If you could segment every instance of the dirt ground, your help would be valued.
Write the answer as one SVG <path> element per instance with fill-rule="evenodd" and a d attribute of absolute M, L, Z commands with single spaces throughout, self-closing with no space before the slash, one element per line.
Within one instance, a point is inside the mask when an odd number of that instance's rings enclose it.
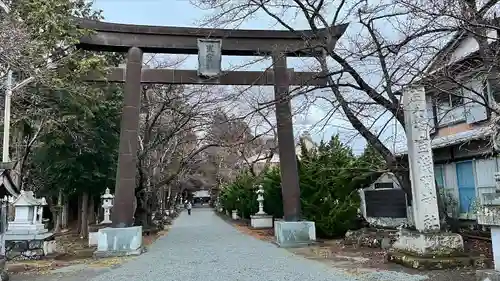
<path fill-rule="evenodd" d="M 429 281 L 476 281 L 475 272 L 475 268 L 467 268 L 448 270 L 442 270 L 422 271 L 411 269 L 392 263 L 387 262 L 385 250 L 374 248 L 357 247 L 352 245 L 344 245 L 343 240 L 326 240 L 319 243 L 315 246 L 303 248 L 289 249 L 293 253 L 324 263 L 353 275 L 361 274 L 369 272 L 388 271 L 394 271 L 412 274 L 426 275 Z M 252 229 L 243 221 L 230 221 L 241 232 L 259 239 L 270 242 L 274 239 L 274 234 L 272 229 L 268 230 L 256 230 Z M 465 241 L 466 251 L 480 252 L 491 259 L 491 242 L 473 239 L 469 239 Z"/>
<path fill-rule="evenodd" d="M 134 257 L 104 258 L 106 259 L 94 259 L 92 255 L 96 248 L 88 246 L 88 239 L 83 239 L 72 233 L 65 233 L 56 237 L 59 254 L 49 259 L 36 261 L 9 261 L 6 266 L 11 280 L 16 281 L 61 281 L 65 280 L 78 281 L 87 281 L 90 277 L 96 276 L 119 266 Z M 156 234 L 143 236 L 143 244 L 147 247 L 160 237 L 167 235 L 167 231 L 162 231 Z"/>

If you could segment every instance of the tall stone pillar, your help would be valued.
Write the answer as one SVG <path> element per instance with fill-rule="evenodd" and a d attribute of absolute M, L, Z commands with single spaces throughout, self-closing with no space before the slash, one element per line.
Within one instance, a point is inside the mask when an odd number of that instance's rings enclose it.
<path fill-rule="evenodd" d="M 133 225 L 134 210 L 133 206 L 135 197 L 136 178 L 137 170 L 137 155 L 138 135 L 140 115 L 140 98 L 143 51 L 136 47 L 132 47 L 128 52 L 127 58 L 124 94 L 123 109 L 121 117 L 121 124 L 117 176 L 116 177 L 115 198 L 115 203 L 112 214 L 113 227 L 128 227 Z"/>
<path fill-rule="evenodd" d="M 407 89 L 403 92 L 406 133 L 408 148 L 408 157 L 411 179 L 413 215 L 417 231 L 401 229 L 396 240 L 388 254 L 389 260 L 410 267 L 418 269 L 431 269 L 447 267 L 461 266 L 461 264 L 449 264 L 453 256 L 461 255 L 464 250 L 463 239 L 459 234 L 454 233 L 440 232 L 440 224 L 437 193 L 435 184 L 433 156 L 426 112 L 425 91 L 424 87 L 415 86 Z"/>
<path fill-rule="evenodd" d="M 144 249 L 142 243 L 142 226 L 133 226 L 135 207 L 134 208 L 137 167 L 137 157 L 140 111 L 141 82 L 143 51 L 136 47 L 132 47 L 128 51 L 124 92 L 123 111 L 122 110 L 118 163 L 116 179 L 114 205 L 112 211 L 112 228 L 105 228 L 99 229 L 97 236 L 97 249 L 94 253 L 94 257 L 98 258 L 102 257 L 140 255 Z M 119 241 L 119 243 L 107 243 L 110 241 Z"/>
<path fill-rule="evenodd" d="M 429 125 L 426 108 L 425 90 L 424 87 L 414 87 L 405 90 L 403 98 L 404 103 L 409 165 L 411 178 L 413 202 L 413 213 L 417 230 L 424 232 L 434 232 L 440 230 L 440 224 L 439 213 L 434 174 L 434 167 L 430 135 L 429 134 Z"/>
<path fill-rule="evenodd" d="M 293 130 L 291 107 L 291 102 L 289 96 L 289 74 L 287 68 L 286 56 L 276 53 L 273 57 L 273 64 L 275 79 L 274 92 L 275 90 L 277 128 L 280 164 L 282 196 L 283 198 L 284 218 L 285 221 L 299 221 L 301 216 L 300 192 L 298 172 L 295 149 L 295 142 Z"/>
<path fill-rule="evenodd" d="M 307 245 L 315 242 L 316 238 L 315 226 L 314 222 L 306 221 L 301 221 L 301 214 L 300 191 L 298 170 L 295 149 L 291 108 L 291 103 L 289 95 L 289 70 L 287 69 L 286 56 L 275 53 L 273 56 L 273 64 L 275 79 L 275 84 L 274 88 L 275 92 L 277 129 L 279 150 L 281 179 L 281 185 L 284 213 L 284 221 L 275 221 L 274 228 L 276 243 L 281 247 L 295 247 L 303 245 Z"/>

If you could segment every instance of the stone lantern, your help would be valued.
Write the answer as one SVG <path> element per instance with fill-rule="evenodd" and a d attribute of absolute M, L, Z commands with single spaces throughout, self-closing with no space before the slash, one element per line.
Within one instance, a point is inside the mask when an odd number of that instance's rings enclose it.
<path fill-rule="evenodd" d="M 109 188 L 106 188 L 105 193 L 101 196 L 102 202 L 102 207 L 104 210 L 104 218 L 101 224 L 111 224 L 112 222 L 110 218 L 111 210 L 113 206 L 113 203 L 114 195 L 111 194 Z"/>
<path fill-rule="evenodd" d="M 263 228 L 272 228 L 273 226 L 273 216 L 269 215 L 266 214 L 264 210 L 264 204 L 263 206 L 264 198 L 264 190 L 262 185 L 260 185 L 259 184 L 257 192 L 256 190 L 257 196 L 257 200 L 259 204 L 259 210 L 255 215 L 251 216 L 251 224 L 252 228 L 260 229 Z"/>

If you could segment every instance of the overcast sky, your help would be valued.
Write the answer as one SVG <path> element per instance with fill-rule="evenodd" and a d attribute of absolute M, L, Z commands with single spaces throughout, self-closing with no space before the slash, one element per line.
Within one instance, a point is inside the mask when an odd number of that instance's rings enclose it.
<path fill-rule="evenodd" d="M 204 12 L 191 5 L 188 0 L 94 0 L 94 8 L 103 10 L 105 21 L 120 23 L 151 25 L 176 26 L 186 26 L 197 27 L 199 20 L 203 18 Z M 326 113 L 323 106 L 318 103 L 306 109 L 305 114 L 295 117 L 294 123 L 295 129 L 295 133 L 298 134 L 305 130 L 310 131 L 315 141 L 320 141 L 322 138 L 327 140 L 334 134 L 339 133 L 344 141 L 349 143 L 355 152 L 359 154 L 363 150 L 365 143 L 362 137 L 356 135 L 348 123 L 338 118 L 331 120 L 325 125 L 312 127 L 324 117 Z M 258 17 L 245 22 L 240 28 L 249 29 L 280 29 L 269 17 Z M 239 65 L 255 58 L 231 57 L 223 57 L 223 68 L 227 69 L 235 65 Z M 298 71 L 307 67 L 312 62 L 302 59 L 298 59 L 288 58 L 289 67 L 293 67 Z M 194 56 L 187 59 L 180 68 L 196 69 L 197 65 L 197 58 Z M 249 70 L 263 70 L 272 63 L 269 61 L 265 61 L 259 64 L 251 66 Z M 305 23 L 295 20 L 292 24 L 295 28 L 302 29 L 307 29 L 308 27 Z M 357 33 L 356 26 L 351 24 L 346 33 Z M 263 91 L 272 93 L 272 88 L 268 88 Z M 388 136 L 390 138 L 393 133 L 391 129 Z M 294 104 L 300 104 L 300 100 L 296 100 Z"/>

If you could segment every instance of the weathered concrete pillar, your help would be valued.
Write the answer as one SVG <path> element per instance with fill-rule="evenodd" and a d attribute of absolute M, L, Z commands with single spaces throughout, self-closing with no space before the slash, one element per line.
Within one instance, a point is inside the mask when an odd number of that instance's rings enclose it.
<path fill-rule="evenodd" d="M 284 221 L 299 221 L 301 217 L 300 192 L 298 170 L 296 159 L 295 144 L 293 129 L 291 107 L 291 102 L 289 96 L 289 75 L 287 65 L 286 56 L 279 54 L 273 54 L 273 66 L 275 78 L 275 86 L 274 86 L 276 105 L 276 115 L 278 140 L 280 163 L 281 181 L 282 195 L 283 199 L 284 217 Z"/>
<path fill-rule="evenodd" d="M 119 150 L 117 176 L 116 174 L 115 203 L 112 214 L 113 227 L 128 227 L 133 225 L 134 210 L 133 206 L 135 198 L 136 177 L 137 169 L 137 155 L 138 135 L 140 115 L 140 104 L 141 80 L 143 51 L 136 47 L 132 47 L 128 51 L 124 92 L 123 110 L 121 117 L 121 124 Z"/>
<path fill-rule="evenodd" d="M 435 185 L 433 157 L 427 117 L 426 112 L 425 91 L 424 87 L 417 86 L 405 89 L 403 94 L 406 132 L 413 201 L 413 214 L 417 231 L 401 229 L 391 251 L 388 252 L 388 260 L 418 269 L 435 268 L 442 268 L 443 264 L 447 264 L 454 256 L 461 255 L 464 250 L 463 239 L 459 234 L 454 233 L 440 232 L 440 224 L 437 194 Z M 449 267 L 460 266 L 460 264 L 450 264 Z M 434 258 L 428 260 L 430 256 Z"/>
<path fill-rule="evenodd" d="M 438 202 L 436 191 L 434 172 L 434 167 L 431 143 L 428 121 L 426 114 L 426 106 L 425 91 L 424 87 L 414 87 L 405 90 L 403 100 L 404 98 L 405 117 L 409 165 L 411 178 L 413 202 L 415 225 L 420 232 L 435 232 L 440 230 L 440 224 Z"/>

